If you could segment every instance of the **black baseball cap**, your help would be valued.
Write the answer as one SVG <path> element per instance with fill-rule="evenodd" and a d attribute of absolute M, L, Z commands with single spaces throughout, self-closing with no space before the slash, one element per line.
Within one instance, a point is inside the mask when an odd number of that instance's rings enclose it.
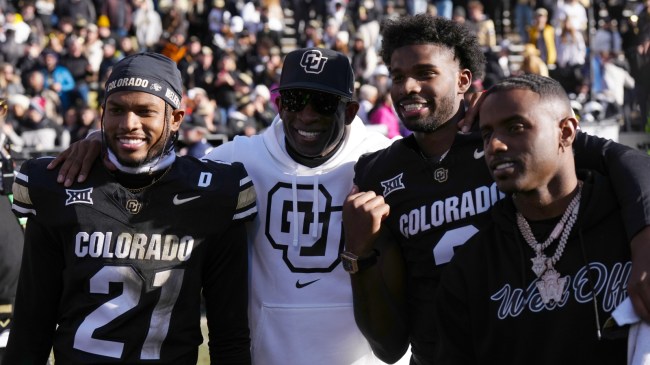
<path fill-rule="evenodd" d="M 280 80 L 280 85 L 276 90 L 280 91 L 290 89 L 304 89 L 320 91 L 334 94 L 351 99 L 354 92 L 354 74 L 348 57 L 338 52 L 329 49 L 317 48 L 303 48 L 292 51 L 286 55 L 283 65 Z"/>
<path fill-rule="evenodd" d="M 166 56 L 157 53 L 147 52 L 130 55 L 119 61 L 113 68 L 105 87 L 106 94 L 105 101 L 113 93 L 121 91 L 138 91 L 152 94 L 159 97 L 169 104 L 174 109 L 179 109 L 182 95 L 182 81 L 180 72 L 177 67 L 176 63 Z"/>

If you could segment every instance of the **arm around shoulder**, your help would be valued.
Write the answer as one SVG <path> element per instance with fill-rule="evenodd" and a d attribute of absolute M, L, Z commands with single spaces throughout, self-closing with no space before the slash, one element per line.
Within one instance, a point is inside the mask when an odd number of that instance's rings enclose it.
<path fill-rule="evenodd" d="M 631 237 L 644 227 L 650 225 L 650 156 L 627 146 L 602 138 L 589 135 L 585 133 L 578 133 L 573 144 L 577 168 L 593 169 L 608 177 L 621 207 L 628 237 Z"/>

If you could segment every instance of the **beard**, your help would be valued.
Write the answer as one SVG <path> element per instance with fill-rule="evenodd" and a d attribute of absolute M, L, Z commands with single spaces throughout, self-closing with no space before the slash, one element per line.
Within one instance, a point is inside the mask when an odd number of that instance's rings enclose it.
<path fill-rule="evenodd" d="M 455 113 L 455 108 L 456 100 L 454 95 L 450 95 L 440 99 L 439 103 L 431 102 L 430 107 L 431 113 L 428 115 L 420 118 L 414 119 L 401 118 L 404 125 L 407 129 L 413 132 L 432 133 L 444 125 L 452 118 Z"/>

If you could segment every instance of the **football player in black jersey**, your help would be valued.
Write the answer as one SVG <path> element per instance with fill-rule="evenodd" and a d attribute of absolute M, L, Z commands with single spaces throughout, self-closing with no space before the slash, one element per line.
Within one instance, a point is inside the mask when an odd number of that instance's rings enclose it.
<path fill-rule="evenodd" d="M 245 222 L 256 215 L 255 191 L 245 169 L 238 163 L 222 164 L 175 156 L 173 144 L 185 112 L 180 107 L 182 88 L 180 73 L 172 60 L 159 54 L 142 53 L 126 57 L 115 65 L 107 83 L 102 122 L 102 136 L 107 157 L 118 169 L 114 172 L 107 170 L 98 159 L 85 182 L 66 187 L 56 182 L 58 171 L 45 168 L 51 159 L 31 160 L 23 164 L 15 179 L 13 209 L 18 216 L 28 216 L 22 265 L 16 298 L 15 318 L 6 353 L 5 364 L 44 364 L 52 348 L 57 364 L 196 364 L 199 346 L 203 341 L 200 326 L 202 296 L 205 300 L 211 362 L 223 364 L 250 364 L 250 344 L 247 311 L 247 251 Z"/>
<path fill-rule="evenodd" d="M 347 252 L 343 253 L 353 269 L 351 276 L 355 309 L 355 320 L 378 356 L 387 362 L 397 361 L 411 344 L 412 364 L 433 364 L 436 335 L 433 312 L 433 303 L 442 268 L 450 261 L 456 247 L 462 245 L 490 220 L 488 212 L 491 206 L 504 197 L 492 179 L 483 158 L 483 144 L 478 130 L 468 134 L 459 133 L 457 124 L 465 114 L 464 95 L 474 79 L 479 76 L 484 59 L 475 36 L 466 28 L 449 20 L 422 14 L 385 22 L 383 26 L 382 58 L 390 68 L 392 80 L 391 93 L 397 113 L 405 126 L 413 131 L 413 135 L 396 142 L 386 149 L 361 158 L 355 168 L 355 187 L 344 205 L 344 223 Z M 633 264 L 629 283 L 630 293 L 640 315 L 650 320 L 650 279 L 641 280 L 644 271 L 650 271 L 650 213 L 649 158 L 638 151 L 606 140 L 578 133 L 574 145 L 577 166 L 596 169 L 610 177 L 623 211 L 628 232 L 632 240 Z"/>

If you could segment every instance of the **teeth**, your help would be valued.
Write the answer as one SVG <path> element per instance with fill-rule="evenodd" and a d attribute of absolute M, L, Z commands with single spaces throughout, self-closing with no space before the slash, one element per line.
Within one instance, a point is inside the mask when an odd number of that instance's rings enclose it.
<path fill-rule="evenodd" d="M 425 104 L 422 104 L 418 103 L 416 104 L 410 104 L 402 105 L 404 109 L 408 112 L 415 111 L 425 107 Z"/>
<path fill-rule="evenodd" d="M 496 170 L 508 168 L 512 167 L 515 165 L 511 162 L 505 162 L 507 163 L 502 163 L 495 166 L 495 168 Z"/>
<path fill-rule="evenodd" d="M 314 138 L 320 135 L 320 132 L 309 132 L 301 130 L 298 130 L 298 134 L 299 134 L 302 136 L 309 138 Z"/>
<path fill-rule="evenodd" d="M 120 143 L 127 144 L 137 144 L 142 142 L 142 139 L 120 139 Z"/>

